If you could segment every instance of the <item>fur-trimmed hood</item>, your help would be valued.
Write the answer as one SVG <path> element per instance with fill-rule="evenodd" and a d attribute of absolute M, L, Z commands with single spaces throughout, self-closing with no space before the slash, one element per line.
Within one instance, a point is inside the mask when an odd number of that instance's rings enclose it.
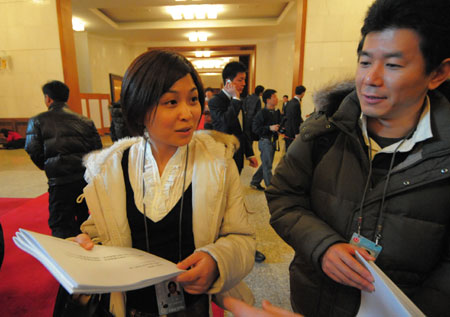
<path fill-rule="evenodd" d="M 321 112 L 325 113 L 328 117 L 332 115 L 337 109 L 340 104 L 343 100 L 349 93 L 355 89 L 355 83 L 354 79 L 347 79 L 339 82 L 326 85 L 325 87 L 317 91 L 313 95 L 313 100 L 315 107 L 315 112 Z"/>
<path fill-rule="evenodd" d="M 212 130 L 199 130 L 195 132 L 190 144 L 194 145 L 197 143 L 201 143 L 209 155 L 215 158 L 232 158 L 239 147 L 239 142 L 237 138 L 231 135 Z M 101 172 L 102 167 L 109 158 L 120 153 L 120 156 L 128 148 L 137 143 L 142 142 L 143 137 L 130 137 L 121 139 L 106 149 L 92 152 L 83 157 L 83 164 L 86 168 L 85 179 L 88 183 L 93 176 Z"/>

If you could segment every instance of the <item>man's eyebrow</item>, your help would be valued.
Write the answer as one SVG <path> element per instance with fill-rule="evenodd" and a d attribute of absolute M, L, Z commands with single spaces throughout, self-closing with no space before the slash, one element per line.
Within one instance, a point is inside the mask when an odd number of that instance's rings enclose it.
<path fill-rule="evenodd" d="M 405 55 L 401 52 L 391 52 L 393 53 L 389 53 L 383 54 L 383 58 L 403 58 L 404 56 Z M 363 56 L 368 57 L 373 57 L 373 54 L 366 51 L 360 51 L 358 55 L 359 57 Z"/>

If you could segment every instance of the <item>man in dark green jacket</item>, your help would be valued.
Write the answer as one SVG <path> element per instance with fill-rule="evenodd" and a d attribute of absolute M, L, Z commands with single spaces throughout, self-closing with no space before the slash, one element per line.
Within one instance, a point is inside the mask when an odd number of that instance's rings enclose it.
<path fill-rule="evenodd" d="M 450 97 L 439 92 L 441 86 L 450 75 L 450 2 L 446 0 L 377 0 L 370 8 L 361 31 L 362 39 L 358 48 L 358 64 L 355 83 L 357 88 L 340 101 L 334 98 L 302 125 L 299 138 L 295 140 L 278 166 L 266 193 L 271 214 L 271 224 L 280 236 L 295 249 L 296 254 L 290 268 L 291 301 L 294 311 L 310 316 L 356 316 L 360 301 L 360 290 L 373 291 L 372 276 L 355 258 L 356 249 L 368 260 L 376 259 L 365 249 L 349 243 L 353 234 L 370 241 L 372 250 L 383 247 L 375 262 L 413 301 L 427 316 L 449 316 L 450 309 Z"/>

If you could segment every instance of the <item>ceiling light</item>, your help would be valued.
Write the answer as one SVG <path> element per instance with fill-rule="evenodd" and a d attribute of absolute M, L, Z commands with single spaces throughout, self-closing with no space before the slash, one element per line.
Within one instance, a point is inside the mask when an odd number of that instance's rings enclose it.
<path fill-rule="evenodd" d="M 175 6 L 170 6 L 166 7 L 166 11 L 171 15 L 173 20 L 180 20 L 183 16 L 185 20 L 190 20 L 195 18 L 198 19 L 205 19 L 206 17 L 209 19 L 217 19 L 217 13 L 223 11 L 222 5 L 177 5 Z"/>
<path fill-rule="evenodd" d="M 198 41 L 198 37 L 197 32 L 192 32 L 188 34 L 189 41 L 192 42 L 196 42 Z"/>
<path fill-rule="evenodd" d="M 85 29 L 85 22 L 79 18 L 75 17 L 73 17 L 72 20 L 72 27 L 74 31 L 84 31 Z"/>
<path fill-rule="evenodd" d="M 209 59 L 205 60 L 195 60 L 192 62 L 196 69 L 222 69 L 224 66 L 225 65 L 223 59 Z"/>
<path fill-rule="evenodd" d="M 202 57 L 210 57 L 211 55 L 211 51 L 195 51 L 195 57 L 199 58 Z"/>
<path fill-rule="evenodd" d="M 198 40 L 203 42 L 207 41 L 208 36 L 207 33 L 203 32 L 198 32 Z"/>
<path fill-rule="evenodd" d="M 203 41 L 201 42 L 207 41 L 208 37 L 208 33 L 204 32 L 199 32 L 195 31 L 195 32 L 188 33 L 188 37 L 190 42 L 192 42 Z"/>

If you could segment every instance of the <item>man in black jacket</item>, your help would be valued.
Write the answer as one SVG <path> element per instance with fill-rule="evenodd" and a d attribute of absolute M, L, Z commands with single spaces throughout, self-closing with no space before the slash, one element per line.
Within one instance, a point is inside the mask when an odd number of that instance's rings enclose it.
<path fill-rule="evenodd" d="M 255 89 L 254 93 L 246 97 L 243 104 L 244 113 L 246 117 L 246 121 L 249 126 L 246 130 L 246 132 L 251 141 L 257 141 L 260 137 L 252 131 L 252 126 L 253 120 L 256 115 L 261 109 L 261 101 L 260 97 L 262 96 L 264 90 L 264 86 L 258 85 Z"/>
<path fill-rule="evenodd" d="M 91 151 L 102 148 L 101 140 L 93 121 L 81 115 L 71 111 L 66 103 L 69 96 L 69 88 L 63 83 L 59 81 L 52 81 L 45 84 L 42 89 L 48 111 L 39 114 L 28 121 L 25 149 L 36 166 L 45 171 L 48 180 L 49 190 L 49 218 L 48 222 L 53 236 L 64 238 L 75 236 L 80 232 L 80 226 L 88 217 L 88 209 L 84 200 L 80 196 L 86 183 L 83 178 L 85 169 L 82 163 L 82 157 Z"/>
<path fill-rule="evenodd" d="M 326 316 L 353 317 L 358 313 L 361 291 L 374 292 L 373 277 L 355 257 L 356 250 L 367 260 L 373 260 L 400 289 L 428 316 L 448 316 L 450 311 L 450 172 L 450 98 L 441 93 L 440 87 L 450 75 L 450 2 L 446 0 L 376 0 L 369 9 L 362 28 L 355 82 L 356 88 L 339 101 L 331 95 L 323 108 L 302 124 L 300 133 L 278 165 L 266 194 L 271 214 L 271 224 L 277 232 L 296 252 L 290 268 L 291 303 L 294 311 L 310 316 Z"/>
<path fill-rule="evenodd" d="M 248 125 L 247 120 L 244 114 L 240 95 L 245 87 L 246 69 L 242 63 L 238 62 L 230 62 L 223 68 L 222 75 L 224 85 L 223 90 L 209 100 L 208 104 L 211 116 L 213 129 L 236 136 L 240 142 L 240 146 L 234 155 L 234 159 L 240 173 L 244 165 L 244 155 L 249 161 L 251 167 L 257 167 L 258 164 L 253 152 L 252 146 L 252 142 L 245 130 Z"/>
<path fill-rule="evenodd" d="M 299 133 L 299 127 L 303 121 L 301 113 L 301 101 L 306 91 L 305 87 L 300 85 L 295 88 L 295 96 L 288 103 L 285 108 L 284 118 L 285 140 L 286 148 L 286 152 L 292 142 Z"/>
<path fill-rule="evenodd" d="M 236 136 L 240 142 L 240 146 L 233 157 L 236 163 L 239 173 L 242 171 L 244 164 L 244 156 L 248 159 L 251 167 L 257 167 L 258 163 L 254 155 L 252 147 L 252 142 L 246 130 L 249 124 L 244 113 L 240 96 L 245 86 L 246 72 L 245 66 L 239 62 L 230 62 L 223 68 L 222 75 L 224 85 L 223 89 L 208 102 L 211 116 L 213 129 Z M 261 262 L 265 260 L 265 256 L 260 252 L 256 250 L 255 259 L 256 262 Z"/>
<path fill-rule="evenodd" d="M 259 136 L 258 146 L 260 151 L 261 159 L 262 164 L 255 173 L 250 183 L 251 187 L 258 190 L 263 190 L 266 189 L 259 184 L 264 178 L 265 187 L 269 186 L 272 176 L 272 167 L 276 145 L 278 138 L 278 131 L 280 126 L 281 116 L 280 111 L 274 109 L 278 103 L 276 91 L 272 89 L 267 89 L 262 95 L 263 101 L 265 104 L 265 108 L 261 109 L 256 115 L 253 121 L 252 129 L 255 134 Z"/>

